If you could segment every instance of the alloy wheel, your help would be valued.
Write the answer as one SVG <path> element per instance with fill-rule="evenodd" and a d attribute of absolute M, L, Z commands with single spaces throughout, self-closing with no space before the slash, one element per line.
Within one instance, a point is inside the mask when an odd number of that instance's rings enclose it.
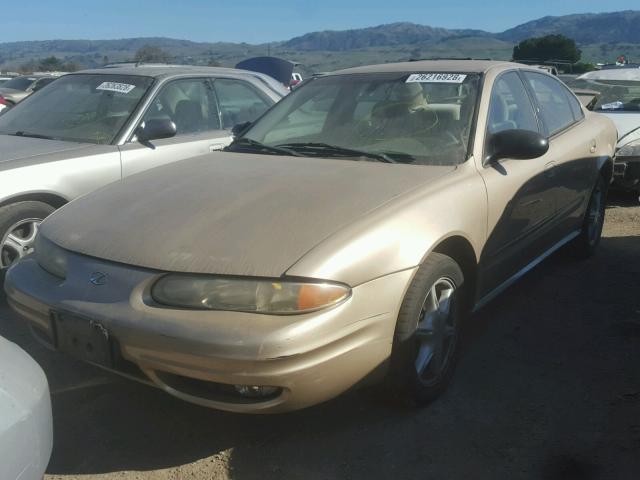
<path fill-rule="evenodd" d="M 597 243 L 603 225 L 604 215 L 604 190 L 601 182 L 598 182 L 592 194 L 588 215 L 588 222 L 587 226 L 588 240 L 590 245 Z"/>
<path fill-rule="evenodd" d="M 450 279 L 443 277 L 435 282 L 425 297 L 415 333 L 417 344 L 417 352 L 414 364 L 418 379 L 425 385 L 430 385 L 436 383 L 448 368 L 457 339 L 457 333 L 455 316 L 452 311 L 456 286 Z"/>
<path fill-rule="evenodd" d="M 10 227 L 4 236 L 0 245 L 0 267 L 5 268 L 34 250 L 36 236 L 42 219 L 29 218 L 21 220 Z"/>

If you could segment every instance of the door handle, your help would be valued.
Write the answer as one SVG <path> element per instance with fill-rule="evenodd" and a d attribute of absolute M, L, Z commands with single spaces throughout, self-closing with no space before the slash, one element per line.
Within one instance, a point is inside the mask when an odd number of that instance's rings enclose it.
<path fill-rule="evenodd" d="M 590 144 L 590 153 L 595 153 L 597 149 L 597 141 L 594 139 L 593 139 Z"/>
<path fill-rule="evenodd" d="M 223 149 L 225 145 L 223 144 L 213 144 L 209 146 L 209 150 L 210 152 L 222 150 Z"/>

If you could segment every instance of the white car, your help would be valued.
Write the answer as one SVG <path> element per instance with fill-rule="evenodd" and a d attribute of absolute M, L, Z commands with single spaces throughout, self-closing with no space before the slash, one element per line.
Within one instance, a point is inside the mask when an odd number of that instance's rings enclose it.
<path fill-rule="evenodd" d="M 575 86 L 582 87 L 597 91 L 600 96 L 592 109 L 607 116 L 616 124 L 618 132 L 618 139 L 614 169 L 614 183 L 622 188 L 640 193 L 640 67 L 616 67 L 585 73 L 576 79 Z"/>
<path fill-rule="evenodd" d="M 53 441 L 52 428 L 52 415 L 49 389 L 45 374 L 36 362 L 25 352 L 12 342 L 0 337 L 0 480 L 23 480 L 42 479 L 51 455 Z"/>

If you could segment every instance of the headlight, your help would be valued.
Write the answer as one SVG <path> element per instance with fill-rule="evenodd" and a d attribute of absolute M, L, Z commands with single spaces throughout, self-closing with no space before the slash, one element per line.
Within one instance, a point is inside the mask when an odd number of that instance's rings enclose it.
<path fill-rule="evenodd" d="M 617 151 L 616 155 L 619 157 L 640 157 L 640 139 L 633 141 L 622 147 Z"/>
<path fill-rule="evenodd" d="M 45 238 L 42 234 L 38 234 L 35 241 L 35 254 L 37 262 L 44 270 L 53 275 L 62 279 L 66 279 L 67 269 L 67 252 L 49 240 Z"/>
<path fill-rule="evenodd" d="M 225 277 L 211 277 L 203 275 L 169 274 L 159 279 L 154 285 L 151 292 L 153 299 L 160 304 L 183 308 L 250 312 L 280 315 L 305 313 L 337 305 L 349 297 L 351 292 L 350 288 L 341 284 L 322 282 L 285 281 L 264 279 L 244 279 Z"/>

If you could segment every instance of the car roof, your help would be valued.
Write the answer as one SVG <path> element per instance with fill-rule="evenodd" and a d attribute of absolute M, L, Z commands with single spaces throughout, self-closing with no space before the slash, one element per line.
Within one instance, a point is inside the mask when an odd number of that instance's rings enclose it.
<path fill-rule="evenodd" d="M 494 68 L 501 68 L 505 69 L 509 68 L 518 67 L 522 68 L 528 66 L 520 64 L 504 61 L 480 60 L 454 60 L 425 60 L 406 62 L 372 65 L 350 68 L 333 72 L 332 74 L 384 73 L 403 72 L 444 72 L 467 73 L 483 73 Z"/>
<path fill-rule="evenodd" d="M 640 68 L 614 68 L 610 69 L 606 69 L 589 72 L 578 77 L 579 80 L 617 80 L 640 81 Z"/>
<path fill-rule="evenodd" d="M 134 75 L 147 76 L 157 78 L 162 78 L 176 75 L 193 74 L 200 74 L 213 76 L 218 75 L 238 74 L 253 75 L 256 73 L 238 69 L 219 67 L 196 66 L 176 65 L 154 64 L 126 64 L 121 66 L 117 65 L 79 71 L 74 73 L 90 74 L 119 75 Z M 258 74 L 254 76 L 262 76 Z"/>
<path fill-rule="evenodd" d="M 78 71 L 73 74 L 125 75 L 140 76 L 145 76 L 160 79 L 165 79 L 174 76 L 190 75 L 223 76 L 234 75 L 238 76 L 251 77 L 258 79 L 270 89 L 281 96 L 286 95 L 287 91 L 284 86 L 269 76 L 258 72 L 231 68 L 181 65 L 153 64 L 142 64 L 129 63 L 120 65 L 109 65 L 105 67 Z"/>
<path fill-rule="evenodd" d="M 10 77 L 13 78 L 34 78 L 38 79 L 43 78 L 56 78 L 61 76 L 65 74 L 61 72 L 39 72 L 37 73 L 20 75 L 16 77 Z"/>

